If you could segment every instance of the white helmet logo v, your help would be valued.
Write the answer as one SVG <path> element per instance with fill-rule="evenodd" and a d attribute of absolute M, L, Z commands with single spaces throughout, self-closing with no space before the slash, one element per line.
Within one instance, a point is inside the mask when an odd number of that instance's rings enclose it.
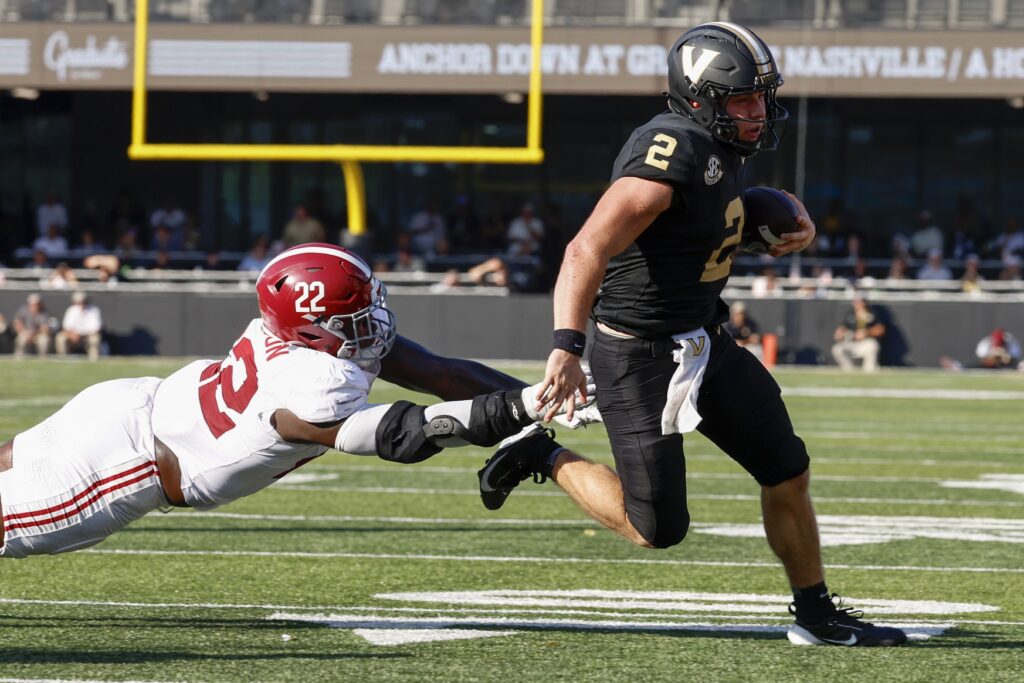
<path fill-rule="evenodd" d="M 720 52 L 708 49 L 704 49 L 695 63 L 693 60 L 693 55 L 694 47 L 689 45 L 683 45 L 680 57 L 682 69 L 685 76 L 690 79 L 693 83 L 697 83 L 706 69 Z"/>

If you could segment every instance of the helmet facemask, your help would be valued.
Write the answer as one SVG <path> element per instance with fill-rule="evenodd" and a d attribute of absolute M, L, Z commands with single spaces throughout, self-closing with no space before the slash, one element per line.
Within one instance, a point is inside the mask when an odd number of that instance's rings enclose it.
<path fill-rule="evenodd" d="M 360 364 L 373 363 L 383 358 L 391 350 L 397 334 L 395 314 L 386 307 L 386 287 L 374 278 L 371 305 L 352 314 L 340 314 L 325 318 L 321 317 L 314 322 L 315 326 L 339 338 L 342 342 L 337 352 L 337 357 Z"/>
<path fill-rule="evenodd" d="M 751 156 L 757 153 L 774 151 L 779 147 L 789 116 L 788 111 L 777 102 L 776 91 L 783 79 L 777 76 L 777 84 L 773 86 L 757 86 L 749 88 L 732 88 L 707 81 L 698 92 L 681 101 L 667 92 L 670 108 L 677 113 L 692 119 L 707 129 L 720 141 L 733 147 L 741 156 Z M 725 106 L 729 96 L 762 91 L 765 95 L 765 119 L 751 119 L 731 116 L 727 112 Z M 756 141 L 747 141 L 740 138 L 738 123 L 742 122 L 755 123 L 762 126 L 761 133 Z M 700 106 L 695 108 L 690 100 Z"/>

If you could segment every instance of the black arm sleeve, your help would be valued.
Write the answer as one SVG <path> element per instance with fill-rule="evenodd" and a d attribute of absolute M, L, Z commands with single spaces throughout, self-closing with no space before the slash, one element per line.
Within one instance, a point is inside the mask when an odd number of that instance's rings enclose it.
<path fill-rule="evenodd" d="M 382 360 L 380 378 L 407 389 L 433 395 L 445 400 L 468 400 L 480 395 L 502 390 L 517 389 L 528 385 L 523 381 L 477 362 L 467 360 L 441 357 L 409 339 L 399 335 L 390 353 Z"/>

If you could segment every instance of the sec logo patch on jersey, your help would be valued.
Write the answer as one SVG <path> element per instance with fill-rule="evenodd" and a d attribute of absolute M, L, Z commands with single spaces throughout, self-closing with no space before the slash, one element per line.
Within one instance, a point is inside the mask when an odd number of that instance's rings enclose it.
<path fill-rule="evenodd" d="M 704 178 L 707 185 L 714 185 L 722 178 L 723 174 L 721 162 L 717 156 L 711 155 L 708 160 L 708 163 L 705 171 Z"/>

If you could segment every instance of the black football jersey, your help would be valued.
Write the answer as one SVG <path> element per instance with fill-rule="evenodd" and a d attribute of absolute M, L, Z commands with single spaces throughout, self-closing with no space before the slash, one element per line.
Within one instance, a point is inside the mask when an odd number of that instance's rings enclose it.
<path fill-rule="evenodd" d="M 633 132 L 616 159 L 611 180 L 632 176 L 668 183 L 673 189 L 673 201 L 630 246 L 610 259 L 593 311 L 594 319 L 616 329 L 643 338 L 670 335 L 725 322 L 729 310 L 720 297 L 729 275 L 733 256 L 740 242 L 744 219 L 742 199 L 743 158 L 693 121 L 672 112 L 663 112 Z"/>

